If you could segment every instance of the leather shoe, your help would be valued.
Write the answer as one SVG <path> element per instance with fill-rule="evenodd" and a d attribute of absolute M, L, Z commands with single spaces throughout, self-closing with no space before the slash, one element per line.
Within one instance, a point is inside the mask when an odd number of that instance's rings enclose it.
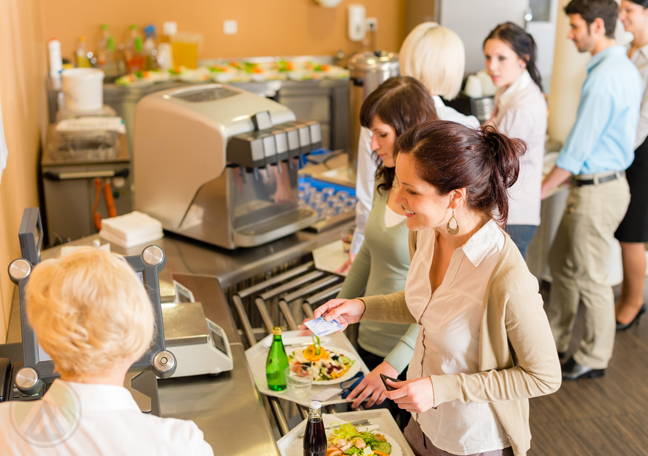
<path fill-rule="evenodd" d="M 562 378 L 565 380 L 576 380 L 584 378 L 594 378 L 601 377 L 605 375 L 605 369 L 594 369 L 587 366 L 581 365 L 576 362 L 572 356 L 566 363 L 562 365 Z"/>

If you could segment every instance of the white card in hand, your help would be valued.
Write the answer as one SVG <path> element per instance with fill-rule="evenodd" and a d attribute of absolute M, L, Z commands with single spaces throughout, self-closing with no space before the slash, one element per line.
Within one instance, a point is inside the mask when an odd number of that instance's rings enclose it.
<path fill-rule="evenodd" d="M 315 319 L 305 322 L 305 326 L 309 328 L 313 333 L 319 337 L 322 337 L 335 332 L 344 330 L 341 324 L 335 320 L 326 321 L 323 316 Z"/>

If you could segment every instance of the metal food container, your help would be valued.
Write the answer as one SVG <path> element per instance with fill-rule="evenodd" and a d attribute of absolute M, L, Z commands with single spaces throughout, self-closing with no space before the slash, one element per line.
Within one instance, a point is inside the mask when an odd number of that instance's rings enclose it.
<path fill-rule="evenodd" d="M 397 53 L 382 51 L 375 51 L 357 54 L 350 58 L 347 65 L 350 72 L 349 89 L 349 129 L 348 136 L 349 164 L 354 171 L 357 167 L 358 142 L 360 131 L 360 110 L 364 100 L 386 80 L 399 75 L 399 62 Z"/>

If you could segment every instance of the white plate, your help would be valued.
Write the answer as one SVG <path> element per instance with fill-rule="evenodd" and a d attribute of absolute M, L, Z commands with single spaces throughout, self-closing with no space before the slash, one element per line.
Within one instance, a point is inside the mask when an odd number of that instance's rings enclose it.
<path fill-rule="evenodd" d="M 330 353 L 342 354 L 348 358 L 353 362 L 352 366 L 347 370 L 344 375 L 336 379 L 327 380 L 323 381 L 313 381 L 313 385 L 331 385 L 340 383 L 347 380 L 351 378 L 358 372 L 360 368 L 360 364 L 358 358 L 348 350 L 339 349 L 334 347 L 328 347 L 322 346 L 326 351 Z M 302 348 L 296 348 L 292 350 L 286 350 L 287 355 L 290 356 L 294 352 L 302 352 L 306 347 Z"/>
<path fill-rule="evenodd" d="M 388 456 L 403 456 L 403 451 L 399 444 L 390 436 L 385 434 L 379 430 L 374 430 L 374 433 L 378 433 L 383 435 L 387 441 L 391 446 L 391 452 Z M 365 429 L 361 425 L 358 430 Z M 328 431 L 327 436 L 328 437 L 332 431 Z"/>

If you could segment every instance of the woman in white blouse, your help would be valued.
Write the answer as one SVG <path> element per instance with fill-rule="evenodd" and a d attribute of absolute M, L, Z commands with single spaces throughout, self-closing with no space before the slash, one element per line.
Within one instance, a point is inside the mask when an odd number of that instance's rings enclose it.
<path fill-rule="evenodd" d="M 441 97 L 450 100 L 456 97 L 460 90 L 465 67 L 465 53 L 463 43 L 456 33 L 433 22 L 425 22 L 414 28 L 405 39 L 399 53 L 400 75 L 412 77 L 422 82 L 432 96 L 437 114 L 441 120 L 451 120 L 475 128 L 479 128 L 479 121 L 473 116 L 465 116 L 452 108 L 445 106 Z M 370 130 L 363 127 L 360 132 L 358 151 L 356 195 L 358 199 L 356 210 L 356 226 L 349 254 L 349 260 L 337 272 L 344 272 L 348 271 L 364 240 L 364 228 L 371 210 L 374 197 L 375 175 L 378 165 L 373 159 L 371 145 L 372 134 Z"/>
<path fill-rule="evenodd" d="M 499 225 L 505 223 L 508 213 L 508 190 L 518 178 L 519 158 L 526 148 L 521 141 L 508 138 L 490 126 L 481 131 L 446 121 L 431 121 L 411 128 L 398 138 L 396 170 L 400 185 L 395 201 L 404 207 L 410 231 L 410 252 L 412 259 L 404 292 L 349 300 L 335 299 L 316 309 L 315 316 L 338 320 L 343 326 L 363 320 L 417 323 L 420 329 L 406 382 L 386 382 L 396 390 L 386 392 L 387 397 L 413 414 L 404 436 L 418 455 L 429 456 L 442 454 L 498 456 L 526 454 L 530 446 L 529 411 L 528 398 L 556 392 L 561 383 L 561 369 L 536 279 L 529 271 L 516 246 Z"/>
<path fill-rule="evenodd" d="M 513 138 L 523 139 L 527 146 L 527 151 L 520 159 L 520 174 L 517 182 L 509 191 L 509 216 L 506 229 L 525 259 L 528 246 L 540 222 L 541 190 L 543 161 L 547 120 L 547 104 L 542 92 L 540 75 L 536 66 L 536 45 L 532 37 L 518 25 L 508 22 L 499 25 L 489 34 L 484 43 L 484 52 L 487 70 L 498 90 L 495 96 L 495 107 L 492 117 L 486 124 L 495 125 L 501 133 Z"/>

